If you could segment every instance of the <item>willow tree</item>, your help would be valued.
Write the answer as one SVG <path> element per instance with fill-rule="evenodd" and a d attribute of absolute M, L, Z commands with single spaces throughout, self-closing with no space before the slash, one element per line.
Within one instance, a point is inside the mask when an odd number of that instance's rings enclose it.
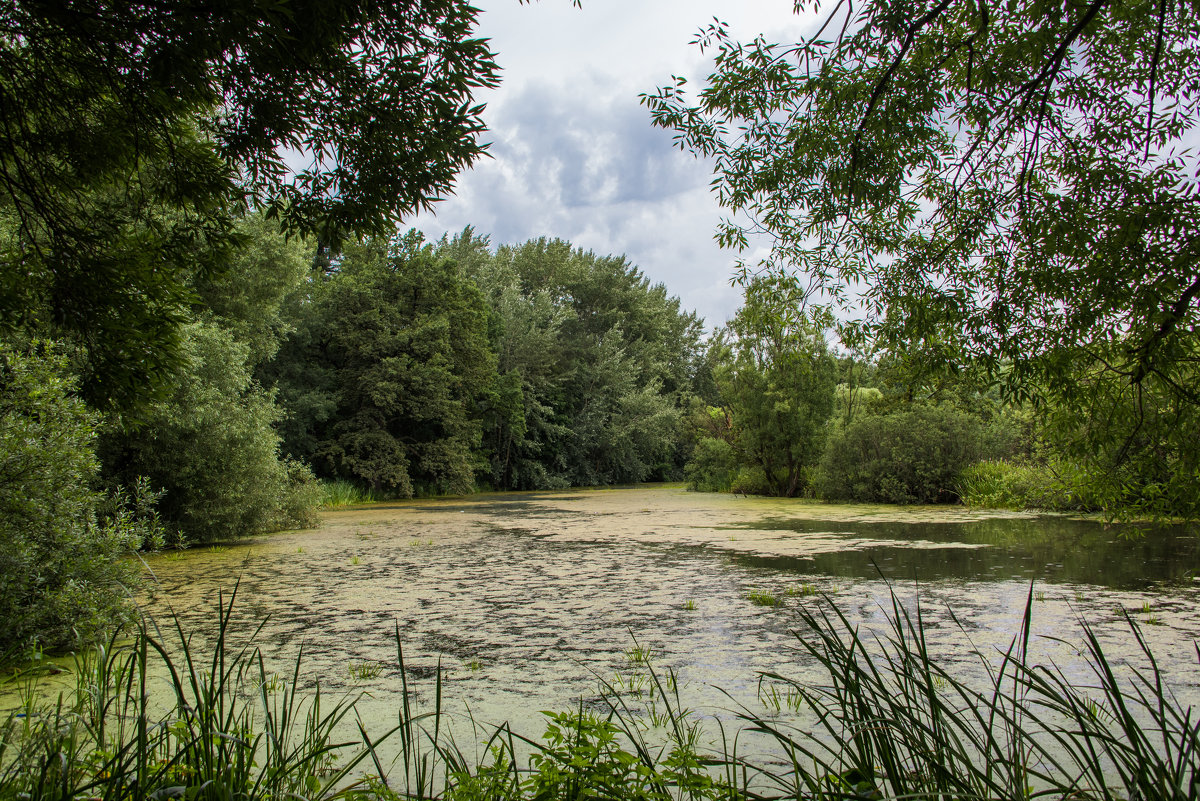
<path fill-rule="evenodd" d="M 981 366 L 1014 397 L 1054 408 L 1059 442 L 1092 466 L 1115 504 L 1137 496 L 1156 508 L 1196 515 L 1200 466 L 1187 439 L 1200 423 L 1197 363 L 1200 358 L 1200 205 L 1196 191 L 1197 155 L 1189 149 L 1200 115 L 1200 4 L 1194 0 L 1022 0 L 998 5 L 982 0 L 870 0 L 861 4 L 815 4 L 822 15 L 813 34 L 798 43 L 736 42 L 719 23 L 706 30 L 698 42 L 715 51 L 715 70 L 694 100 L 683 78 L 644 99 L 658 125 L 675 130 L 679 146 L 715 160 L 717 198 L 732 213 L 716 233 L 721 244 L 746 249 L 758 231 L 770 238 L 769 257 L 740 267 L 743 279 L 760 270 L 786 271 L 804 279 L 809 303 L 834 306 L 853 323 L 846 330 L 926 368 Z M 1148 478 L 1129 466 L 1165 462 L 1171 467 Z"/>
<path fill-rule="evenodd" d="M 489 44 L 473 34 L 477 10 L 462 1 L 368 2 L 361 0 L 296 0 L 284 3 L 178 0 L 142 4 L 14 2 L 0 4 L 0 334 L 32 330 L 77 341 L 87 358 L 84 388 L 92 402 L 125 405 L 145 393 L 147 383 L 164 383 L 178 365 L 191 276 L 222 268 L 239 245 L 233 221 L 245 206 L 263 208 L 288 231 L 328 244 L 353 234 L 390 234 L 399 220 L 449 192 L 457 173 L 483 153 L 481 106 L 471 101 L 474 90 L 496 85 L 499 74 Z"/>

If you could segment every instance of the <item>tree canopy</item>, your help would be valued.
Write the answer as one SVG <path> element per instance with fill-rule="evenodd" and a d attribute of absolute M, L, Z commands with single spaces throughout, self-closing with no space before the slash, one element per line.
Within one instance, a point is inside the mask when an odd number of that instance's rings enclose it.
<path fill-rule="evenodd" d="M 477 10 L 460 0 L 393 2 L 324 0 L 258 4 L 177 0 L 129 5 L 88 2 L 64 4 L 17 0 L 0 5 L 0 326 L 74 338 L 88 359 L 83 388 L 94 402 L 126 405 L 150 383 L 162 383 L 178 365 L 191 276 L 223 269 L 238 243 L 233 221 L 245 206 L 262 208 L 288 231 L 330 244 L 353 234 L 390 234 L 402 216 L 426 207 L 450 191 L 456 173 L 483 153 L 481 107 L 471 100 L 476 89 L 497 84 L 498 70 L 487 42 L 472 35 Z"/>
<path fill-rule="evenodd" d="M 731 216 L 717 232 L 721 243 L 746 249 L 757 232 L 770 236 L 771 253 L 762 263 L 741 265 L 745 279 L 761 268 L 791 272 L 807 279 L 808 303 L 833 305 L 856 321 L 844 331 L 928 367 L 981 366 L 1014 397 L 1065 407 L 1077 422 L 1098 408 L 1122 407 L 1129 415 L 1104 430 L 1093 425 L 1079 440 L 1121 462 L 1153 420 L 1191 421 L 1200 398 L 1196 377 L 1200 315 L 1200 210 L 1194 142 L 1200 111 L 1200 2 L 1026 0 L 998 5 L 981 0 L 873 1 L 862 4 L 834 3 L 816 33 L 797 44 L 734 41 L 719 23 L 702 33 L 700 46 L 715 49 L 715 71 L 694 101 L 683 78 L 644 99 L 658 125 L 675 130 L 679 146 L 715 160 L 715 190 Z M 1152 439 L 1173 436 L 1163 428 Z"/>
<path fill-rule="evenodd" d="M 720 202 L 751 223 L 725 222 L 718 235 L 725 244 L 745 245 L 750 231 L 760 228 L 774 238 L 770 265 L 802 271 L 837 303 L 853 304 L 859 286 L 872 333 L 912 342 L 923 339 L 938 358 L 972 356 L 1030 364 L 1064 347 L 1121 340 L 1126 357 L 1119 366 L 1135 378 L 1163 368 L 1182 330 L 1194 326 L 1200 287 L 1200 213 L 1194 178 L 1196 155 L 1182 149 L 1200 113 L 1200 4 L 1095 0 L 1084 5 L 1041 0 L 996 5 L 969 0 L 914 3 L 878 0 L 854 8 L 839 2 L 817 34 L 795 45 L 734 42 L 721 25 L 710 28 L 702 43 L 716 48 L 716 70 L 694 106 L 689 104 L 683 79 L 647 98 L 657 124 L 677 130 L 681 146 L 715 158 Z"/>

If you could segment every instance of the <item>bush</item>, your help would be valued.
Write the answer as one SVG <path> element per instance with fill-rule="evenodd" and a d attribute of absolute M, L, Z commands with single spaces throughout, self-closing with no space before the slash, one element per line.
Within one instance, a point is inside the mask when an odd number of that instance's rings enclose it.
<path fill-rule="evenodd" d="M 59 651 L 87 644 L 126 614 L 125 597 L 138 572 L 121 555 L 139 546 L 146 530 L 130 514 L 113 516 L 105 525 L 97 522 L 97 510 L 104 498 L 94 487 L 98 467 L 94 451 L 97 417 L 74 393 L 75 383 L 60 352 L 43 343 L 31 355 L 0 345 L 0 662 L 26 658 L 40 650 Z"/>
<path fill-rule="evenodd" d="M 989 460 L 970 465 L 963 470 L 957 482 L 957 491 L 963 503 L 970 506 L 995 508 L 1038 509 L 1052 511 L 1093 511 L 1100 508 L 1100 503 L 1089 490 L 1079 471 L 1062 462 L 1043 464 Z"/>
<path fill-rule="evenodd" d="M 762 467 L 758 466 L 742 466 L 735 473 L 731 483 L 731 492 L 738 494 L 771 496 L 775 494 Z"/>
<path fill-rule="evenodd" d="M 738 466 L 738 458 L 732 446 L 723 439 L 704 437 L 697 442 L 689 461 L 684 468 L 689 490 L 708 492 L 730 492 Z"/>
<path fill-rule="evenodd" d="M 980 458 L 983 447 L 983 423 L 977 418 L 951 406 L 915 406 L 886 414 L 859 416 L 842 431 L 835 431 L 828 442 L 818 474 L 818 492 L 821 497 L 836 500 L 909 504 L 918 503 L 947 503 L 958 501 L 957 478 L 962 469 Z"/>

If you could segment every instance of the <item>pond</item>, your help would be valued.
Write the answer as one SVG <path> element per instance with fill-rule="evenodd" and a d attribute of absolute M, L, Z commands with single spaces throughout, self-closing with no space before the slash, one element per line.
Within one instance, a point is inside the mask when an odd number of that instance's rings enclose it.
<path fill-rule="evenodd" d="M 358 709 L 369 732 L 394 724 L 400 689 L 397 635 L 420 700 L 429 703 L 439 665 L 449 712 L 535 736 L 545 725 L 540 710 L 564 710 L 595 701 L 600 682 L 626 681 L 632 655 L 650 651 L 656 666 L 677 671 L 684 705 L 706 714 L 727 715 L 736 704 L 757 704 L 759 670 L 801 677 L 813 669 L 797 646 L 798 607 L 826 597 L 857 626 L 883 628 L 892 590 L 914 610 L 919 599 L 934 656 L 969 671 L 1009 644 L 1032 597 L 1035 658 L 1052 660 L 1082 684 L 1092 680 L 1078 651 L 1081 620 L 1097 628 L 1113 661 L 1139 659 L 1125 614 L 1137 619 L 1169 680 L 1186 704 L 1200 699 L 1195 647 L 1200 631 L 1200 538 L 1181 528 L 1136 532 L 1090 520 L 960 508 L 841 505 L 687 492 L 676 486 L 652 486 L 604 490 L 484 494 L 461 499 L 385 503 L 326 512 L 318 529 L 276 534 L 245 543 L 148 558 L 155 582 L 141 604 L 160 622 L 175 612 L 188 632 L 211 634 L 219 594 L 237 590 L 235 618 L 245 631 L 265 620 L 257 638 L 273 669 L 284 673 L 303 647 L 303 676 L 326 692 L 366 691 Z"/>

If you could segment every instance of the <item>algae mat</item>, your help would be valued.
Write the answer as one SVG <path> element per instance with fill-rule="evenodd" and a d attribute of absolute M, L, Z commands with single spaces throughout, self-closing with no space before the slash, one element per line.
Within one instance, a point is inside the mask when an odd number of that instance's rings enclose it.
<path fill-rule="evenodd" d="M 860 626 L 882 628 L 891 587 L 910 604 L 920 597 L 934 653 L 970 672 L 1011 640 L 1027 598 L 1034 597 L 1035 652 L 1086 683 L 1090 678 L 1076 651 L 1080 619 L 1098 626 L 1115 659 L 1138 661 L 1123 613 L 1139 619 L 1165 670 L 1185 699 L 1198 696 L 1194 644 L 1200 636 L 1196 575 L 1200 570 L 1196 537 L 1181 530 L 1136 535 L 1092 521 L 950 507 L 898 507 L 826 504 L 687 492 L 677 487 L 654 486 L 605 490 L 486 494 L 458 499 L 385 503 L 328 512 L 317 529 L 271 535 L 243 543 L 148 558 L 155 580 L 142 605 L 160 622 L 173 611 L 200 642 L 211 633 L 219 596 L 239 589 L 234 613 L 242 633 L 254 629 L 272 670 L 285 672 L 303 647 L 303 675 L 325 691 L 368 692 L 359 709 L 370 732 L 394 722 L 400 685 L 396 651 L 397 634 L 419 698 L 429 703 L 440 665 L 450 711 L 488 723 L 510 721 L 519 732 L 540 732 L 540 712 L 595 702 L 600 682 L 629 682 L 631 655 L 650 650 L 658 666 L 677 670 L 685 705 L 724 716 L 737 703 L 756 705 L 757 671 L 772 670 L 804 678 L 812 669 L 796 646 L 797 607 L 827 597 Z"/>

